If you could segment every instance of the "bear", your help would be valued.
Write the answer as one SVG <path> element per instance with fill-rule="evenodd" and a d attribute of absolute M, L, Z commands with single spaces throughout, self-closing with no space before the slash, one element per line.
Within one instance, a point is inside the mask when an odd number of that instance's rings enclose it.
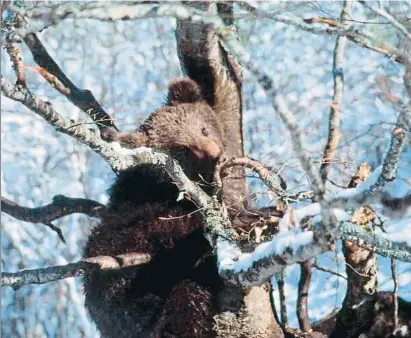
<path fill-rule="evenodd" d="M 107 212 L 102 218 L 100 224 L 91 231 L 84 249 L 84 258 L 104 255 L 111 256 L 133 252 L 149 253 L 152 257 L 151 262 L 143 266 L 112 271 L 101 271 L 97 269 L 86 271 L 83 281 L 86 308 L 103 337 L 127 338 L 136 337 L 215 337 L 212 320 L 217 310 L 215 297 L 221 289 L 222 282 L 218 274 L 216 259 L 203 233 L 203 221 L 196 205 L 189 199 L 177 200 L 179 191 L 171 179 L 160 178 L 154 167 L 147 165 L 134 168 L 120 172 L 109 192 Z M 125 148 L 147 147 L 165 152 L 177 160 L 188 177 L 202 186 L 207 193 L 212 191 L 211 181 L 217 164 L 224 152 L 222 130 L 216 114 L 204 99 L 200 87 L 191 79 L 178 79 L 170 82 L 166 105 L 154 111 L 136 131 L 125 133 L 109 130 L 103 135 L 106 140 L 118 142 Z"/>

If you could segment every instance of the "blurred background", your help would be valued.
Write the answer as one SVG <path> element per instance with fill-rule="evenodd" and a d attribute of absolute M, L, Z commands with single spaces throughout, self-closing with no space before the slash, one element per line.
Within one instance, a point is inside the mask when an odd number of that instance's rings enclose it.
<path fill-rule="evenodd" d="M 90 20 L 66 20 L 43 31 L 38 35 L 50 54 L 70 79 L 79 87 L 89 89 L 122 130 L 133 130 L 155 109 L 165 101 L 168 81 L 174 77 L 183 75 L 176 52 L 175 31 L 176 23 L 173 18 L 106 23 Z M 107 190 L 113 182 L 114 174 L 105 162 L 85 146 L 58 132 L 27 108 L 1 96 L 1 195 L 21 205 L 29 207 L 45 205 L 57 194 L 94 199 L 102 203 L 107 201 Z M 303 132 L 304 149 L 314 159 L 321 160 L 328 131 L 328 119 L 333 88 L 332 59 L 336 36 L 315 35 L 269 19 L 256 18 L 236 7 L 236 22 L 240 39 L 251 55 L 281 86 L 284 97 L 294 113 Z M 398 110 L 393 104 L 384 100 L 381 95 L 384 84 L 399 97 L 405 98 L 402 81 L 403 68 L 388 58 L 348 42 L 346 51 L 344 72 L 345 88 L 341 127 L 342 137 L 327 187 L 331 193 L 341 191 L 340 186 L 346 186 L 359 163 L 366 161 L 374 167 L 380 163 L 387 149 Z M 80 279 L 68 279 L 43 285 L 25 286 L 16 292 L 9 288 L 1 289 L 1 332 L 3 337 L 100 337 L 85 311 Z M 97 221 L 84 216 L 72 215 L 54 222 L 63 232 L 68 245 L 63 244 L 53 231 L 43 225 L 20 222 L 2 213 L 1 260 L 3 271 L 12 272 L 24 269 L 66 264 L 80 259 L 87 234 Z M 276 168 L 283 166 L 282 173 L 290 189 L 305 189 L 307 182 L 291 145 L 289 135 L 254 78 L 244 70 L 244 133 L 246 154 Z M 320 319 L 341 304 L 345 291 L 345 279 L 314 269 L 309 296 L 310 320 Z M 253 3 L 258 7 L 272 13 L 290 14 L 309 18 L 319 16 L 340 17 L 341 2 L 287 2 L 271 1 Z M 58 112 L 75 120 L 88 118 L 47 83 L 37 72 L 26 68 L 27 84 L 34 94 L 51 102 Z M 286 293 L 290 324 L 297 328 L 295 310 L 300 266 L 288 267 L 286 278 Z M 319 265 L 344 275 L 345 267 L 342 251 L 338 247 L 336 252 L 326 253 L 317 259 Z M 399 175 L 404 184 L 395 188 L 400 196 L 411 189 L 411 174 L 404 169 L 411 164 L 411 144 L 407 144 L 401 160 Z M 411 265 L 397 262 L 401 296 L 411 301 Z M 257 179 L 248 179 L 255 207 L 269 205 L 272 197 Z M 379 257 L 379 290 L 392 290 L 393 286 L 388 259 Z M 395 44 L 400 43 L 396 31 L 386 24 L 370 24 L 366 27 L 381 38 Z M 1 74 L 11 81 L 16 79 L 7 52 L 1 49 Z M 404 2 L 392 2 L 392 9 L 404 16 L 411 8 Z M 26 46 L 20 44 L 25 66 L 36 66 Z M 357 4 L 353 15 L 357 21 L 368 20 L 363 8 Z"/>

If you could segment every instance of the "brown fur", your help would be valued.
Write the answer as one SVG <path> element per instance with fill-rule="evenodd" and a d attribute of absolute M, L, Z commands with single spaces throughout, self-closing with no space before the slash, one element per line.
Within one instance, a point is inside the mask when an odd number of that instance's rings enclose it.
<path fill-rule="evenodd" d="M 149 166 L 122 171 L 110 191 L 108 213 L 90 235 L 83 256 L 114 255 L 130 252 L 144 252 L 153 255 L 152 262 L 142 267 L 112 272 L 95 271 L 85 275 L 84 282 L 87 308 L 103 337 L 210 337 L 214 335 L 212 331 L 212 319 L 215 314 L 214 296 L 220 291 L 220 282 L 216 268 L 215 257 L 210 255 L 211 249 L 202 232 L 202 220 L 194 205 L 189 200 L 175 201 L 179 191 L 170 180 L 160 180 L 156 172 Z M 223 149 L 221 129 L 214 111 L 198 96 L 200 92 L 193 81 L 180 80 L 171 84 L 168 104 L 174 104 L 157 109 L 135 133 L 113 133 L 107 138 L 116 141 L 129 148 L 143 146 L 152 148 L 157 151 L 165 151 L 178 160 L 186 173 L 193 180 L 211 179 L 217 160 Z"/>

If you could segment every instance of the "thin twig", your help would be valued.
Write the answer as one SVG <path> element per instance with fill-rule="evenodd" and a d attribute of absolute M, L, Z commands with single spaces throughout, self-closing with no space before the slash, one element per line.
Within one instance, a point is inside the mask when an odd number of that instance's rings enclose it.
<path fill-rule="evenodd" d="M 384 17 L 386 19 L 395 27 L 407 38 L 411 41 L 411 33 L 407 31 L 407 30 L 395 17 L 390 14 L 383 8 L 378 8 L 374 6 L 372 6 L 369 2 L 363 1 L 359 1 L 361 4 L 380 16 Z"/>
<path fill-rule="evenodd" d="M 312 263 L 312 268 L 313 268 L 320 271 L 324 272 L 329 273 L 343 279 L 347 280 L 347 277 L 339 273 L 329 269 L 325 268 L 322 267 L 315 263 Z"/>

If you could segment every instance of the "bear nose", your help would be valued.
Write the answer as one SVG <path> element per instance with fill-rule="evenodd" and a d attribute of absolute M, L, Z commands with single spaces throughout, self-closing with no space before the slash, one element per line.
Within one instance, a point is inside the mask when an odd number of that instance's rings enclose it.
<path fill-rule="evenodd" d="M 206 159 L 204 158 L 216 159 L 222 154 L 222 150 L 221 148 L 215 141 L 211 140 L 206 140 L 204 141 L 199 143 L 191 148 L 191 150 L 198 159 Z"/>

